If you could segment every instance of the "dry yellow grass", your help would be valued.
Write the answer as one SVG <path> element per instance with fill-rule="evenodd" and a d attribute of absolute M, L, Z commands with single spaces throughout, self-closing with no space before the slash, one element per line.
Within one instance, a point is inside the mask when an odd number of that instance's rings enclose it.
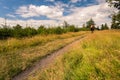
<path fill-rule="evenodd" d="M 95 32 L 94 34 L 90 34 L 89 37 L 87 37 L 78 44 L 73 47 L 68 53 L 65 53 L 65 55 L 59 56 L 56 61 L 47 68 L 41 71 L 42 70 L 39 70 L 33 74 L 30 75 L 27 80 L 119 80 L 120 78 L 120 31 L 108 30 L 110 31 L 103 31 Z"/>
<path fill-rule="evenodd" d="M 85 32 L 79 32 L 77 33 L 70 33 L 59 35 L 54 35 L 56 34 L 52 35 L 46 35 L 48 36 L 45 35 L 41 36 L 43 35 L 39 35 L 29 38 L 23 38 L 21 39 L 11 38 L 7 40 L 0 40 L 0 52 L 5 52 L 16 49 L 29 47 L 34 46 L 40 45 L 45 43 L 48 42 L 58 39 L 63 39 L 71 37 L 77 36 Z"/>
<path fill-rule="evenodd" d="M 0 80 L 7 80 L 11 79 L 11 77 L 15 75 L 31 65 L 36 61 L 44 56 L 45 56 L 54 51 L 55 50 L 56 50 L 73 41 L 78 38 L 78 36 L 82 35 L 87 32 L 79 32 L 77 33 L 70 33 L 59 35 L 54 35 L 42 36 L 38 35 L 34 37 L 30 38 L 18 39 L 13 38 L 6 40 L 0 40 Z"/>

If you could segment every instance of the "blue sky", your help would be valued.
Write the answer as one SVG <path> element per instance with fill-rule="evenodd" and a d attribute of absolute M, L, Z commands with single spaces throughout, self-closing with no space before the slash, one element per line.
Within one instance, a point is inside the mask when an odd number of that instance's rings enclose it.
<path fill-rule="evenodd" d="M 7 19 L 9 25 L 14 25 L 18 23 L 24 26 L 23 24 L 26 24 L 26 21 L 28 24 L 32 24 L 32 26 L 38 26 L 42 24 L 45 25 L 51 25 L 53 26 L 58 25 L 62 25 L 62 24 L 64 20 L 68 22 L 69 24 L 73 24 L 79 26 L 80 26 L 85 23 L 85 22 L 91 18 L 93 18 L 96 22 L 97 25 L 99 25 L 106 22 L 106 23 L 110 23 L 109 15 L 109 11 L 110 9 L 107 5 L 104 0 L 0 0 L 0 23 L 3 24 L 4 24 L 4 18 L 8 18 Z"/>

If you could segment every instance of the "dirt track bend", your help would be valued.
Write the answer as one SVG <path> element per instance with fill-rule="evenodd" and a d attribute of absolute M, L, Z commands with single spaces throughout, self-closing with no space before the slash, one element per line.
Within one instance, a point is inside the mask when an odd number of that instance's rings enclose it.
<path fill-rule="evenodd" d="M 56 57 L 65 53 L 68 52 L 71 47 L 74 47 L 72 46 L 78 43 L 84 38 L 88 35 L 86 34 L 83 35 L 79 37 L 81 38 L 75 40 L 64 47 L 54 52 L 49 55 L 48 55 L 45 57 L 44 57 L 38 61 L 34 63 L 35 64 L 31 67 L 23 71 L 19 74 L 12 78 L 14 79 L 11 80 L 25 80 L 25 77 L 26 79 L 29 75 L 31 73 L 38 70 L 38 69 L 42 69 L 46 67 L 51 63 L 54 62 L 54 61 Z"/>

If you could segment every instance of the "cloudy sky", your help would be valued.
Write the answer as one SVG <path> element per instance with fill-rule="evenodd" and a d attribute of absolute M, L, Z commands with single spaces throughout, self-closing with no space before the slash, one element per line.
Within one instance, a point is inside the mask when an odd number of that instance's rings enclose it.
<path fill-rule="evenodd" d="M 5 23 L 5 19 L 6 17 L 7 24 L 12 26 L 18 24 L 23 25 L 21 26 L 26 26 L 26 24 L 30 26 L 34 26 L 35 27 L 41 25 L 51 26 L 62 25 L 63 21 L 67 21 L 69 24 L 73 24 L 77 26 L 82 26 L 87 21 L 91 18 L 95 21 L 96 25 L 100 25 L 104 23 L 106 23 L 110 24 L 111 20 L 109 17 L 110 13 L 110 9 L 105 1 L 106 0 L 0 0 L 0 25 Z"/>

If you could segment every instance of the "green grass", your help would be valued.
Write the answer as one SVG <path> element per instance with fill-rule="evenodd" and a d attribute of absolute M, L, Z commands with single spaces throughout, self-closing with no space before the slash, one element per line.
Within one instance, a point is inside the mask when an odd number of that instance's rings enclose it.
<path fill-rule="evenodd" d="M 58 57 L 56 61 L 47 68 L 44 70 L 40 70 L 34 73 L 34 76 L 32 73 L 28 78 L 28 80 L 119 80 L 120 78 L 120 31 L 115 31 L 112 30 L 108 31 L 102 31 L 96 32 L 90 35 L 79 43 L 80 44 L 74 45 L 74 48 L 71 48 L 69 52 L 64 54 L 63 56 Z"/>
<path fill-rule="evenodd" d="M 40 36 L 40 35 L 32 37 L 32 38 L 15 39 L 15 38 L 10 39 L 6 40 L 0 40 L 0 80 L 9 80 L 14 76 L 20 72 L 31 66 L 34 62 L 49 54 L 54 51 L 62 47 L 78 38 L 85 33 L 87 32 L 79 32 L 77 33 L 68 33 L 60 35 L 56 35 Z"/>

